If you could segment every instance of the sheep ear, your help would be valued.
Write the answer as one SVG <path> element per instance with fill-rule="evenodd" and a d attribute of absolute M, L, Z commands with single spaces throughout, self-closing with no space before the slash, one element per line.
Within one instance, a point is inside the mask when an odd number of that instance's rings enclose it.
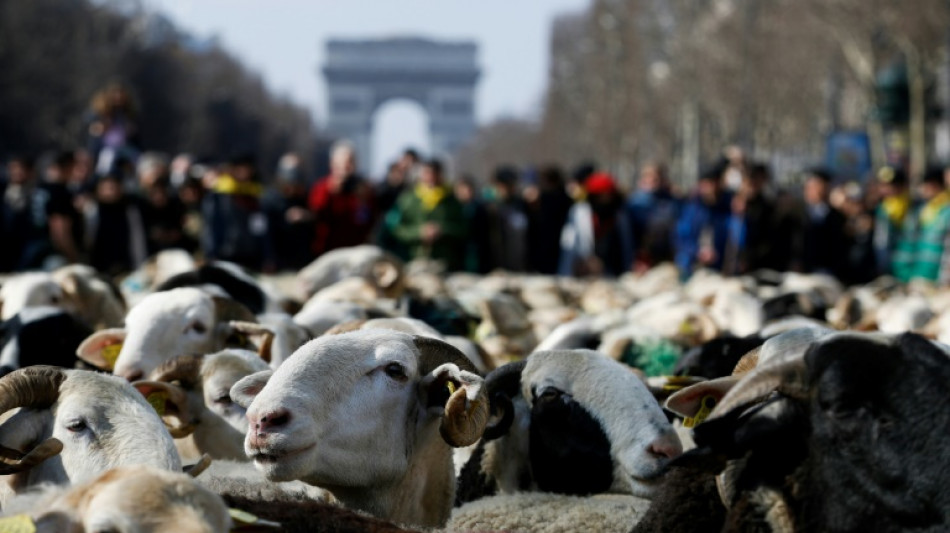
<path fill-rule="evenodd" d="M 372 268 L 372 274 L 375 279 L 376 285 L 385 291 L 394 287 L 401 277 L 401 273 L 398 267 L 391 262 L 386 261 L 376 263 Z"/>
<path fill-rule="evenodd" d="M 272 354 L 272 344 L 275 336 L 275 332 L 266 326 L 256 323 L 240 321 L 230 321 L 227 325 L 229 333 L 226 338 L 225 345 L 234 345 L 241 348 L 254 348 L 262 359 L 266 362 L 270 363 Z"/>
<path fill-rule="evenodd" d="M 701 382 L 686 387 L 670 395 L 665 404 L 666 409 L 686 418 L 695 419 L 700 412 L 707 408 L 711 409 L 714 405 L 718 405 L 722 398 L 732 389 L 742 376 L 729 376 Z M 705 398 L 713 398 L 711 402 Z M 696 424 L 702 421 L 697 419 Z"/>
<path fill-rule="evenodd" d="M 437 409 L 441 412 L 440 433 L 445 441 L 453 447 L 467 446 L 474 443 L 482 436 L 489 417 L 489 404 L 483 379 L 474 373 L 463 370 L 451 363 L 446 363 L 424 378 L 420 384 L 424 403 L 428 411 Z"/>
<path fill-rule="evenodd" d="M 413 336 L 413 342 L 419 351 L 419 372 L 423 376 L 419 386 L 421 401 L 427 413 L 437 409 L 441 411 L 440 433 L 445 441 L 452 446 L 457 447 L 467 446 L 474 443 L 481 437 L 488 419 L 489 405 L 484 379 L 476 374 L 477 369 L 458 349 L 441 340 L 422 336 Z"/>
<path fill-rule="evenodd" d="M 265 386 L 273 374 L 273 370 L 265 370 L 250 375 L 243 378 L 233 385 L 230 391 L 230 396 L 233 401 L 242 407 L 248 408 L 254 399 Z"/>
<path fill-rule="evenodd" d="M 189 409 L 187 393 L 181 387 L 169 383 L 153 381 L 137 381 L 132 384 L 145 398 L 146 400 L 163 420 L 172 437 L 177 439 L 185 437 L 193 433 L 196 428 L 191 422 L 193 415 Z M 180 422 L 177 426 L 170 424 L 165 417 L 175 417 Z"/>
<path fill-rule="evenodd" d="M 113 328 L 95 332 L 84 340 L 77 349 L 76 355 L 83 361 L 102 370 L 113 371 L 127 333 L 123 328 Z"/>

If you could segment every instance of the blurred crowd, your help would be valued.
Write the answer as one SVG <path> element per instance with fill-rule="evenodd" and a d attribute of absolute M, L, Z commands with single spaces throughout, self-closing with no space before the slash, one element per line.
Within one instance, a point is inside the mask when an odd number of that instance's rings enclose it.
<path fill-rule="evenodd" d="M 331 148 L 329 174 L 312 181 L 295 154 L 285 154 L 272 175 L 265 176 L 250 153 L 215 164 L 194 161 L 190 156 L 135 152 L 117 133 L 109 141 L 109 125 L 92 123 L 94 146 L 50 155 L 39 161 L 23 156 L 10 157 L 5 166 L 0 213 L 5 252 L 0 258 L 2 271 L 46 269 L 72 262 L 85 262 L 110 275 L 133 270 L 158 251 L 177 248 L 267 272 L 298 269 L 331 249 L 374 242 L 405 259 L 425 258 L 442 261 L 449 270 L 483 273 L 496 269 L 566 275 L 618 275 L 673 260 L 685 276 L 700 267 L 735 275 L 763 269 L 828 273 L 847 283 L 863 283 L 887 273 L 903 281 L 918 279 L 944 284 L 950 274 L 950 193 L 946 188 L 950 173 L 943 168 L 931 168 L 913 190 L 903 169 L 884 166 L 862 183 L 838 183 L 820 167 L 805 171 L 800 186 L 777 188 L 766 164 L 748 161 L 736 148 L 703 172 L 692 191 L 675 190 L 662 163 L 643 165 L 631 191 L 625 192 L 613 176 L 588 163 L 567 173 L 554 166 L 528 171 L 501 166 L 485 181 L 467 175 L 450 180 L 440 160 L 424 160 L 411 148 L 391 164 L 383 180 L 372 181 L 358 175 L 357 153 L 344 141 Z"/>
<path fill-rule="evenodd" d="M 849 284 L 863 283 L 884 274 L 945 284 L 950 276 L 950 172 L 941 167 L 930 168 L 913 189 L 903 168 L 882 167 L 862 182 L 839 182 L 822 168 L 808 169 L 795 187 L 778 187 L 767 164 L 748 160 L 740 149 L 733 147 L 704 171 L 691 191 L 674 188 L 662 162 L 643 165 L 628 192 L 615 177 L 589 163 L 567 172 L 553 165 L 539 169 L 497 168 L 491 176 L 448 176 L 443 163 L 408 148 L 379 181 L 359 176 L 357 154 L 349 143 L 340 142 L 329 151 L 329 174 L 313 180 L 296 154 L 285 154 L 272 174 L 261 169 L 253 154 L 238 154 L 225 161 L 197 161 L 187 153 L 173 157 L 141 149 L 132 102 L 121 86 L 112 84 L 95 95 L 86 120 L 85 147 L 35 158 L 23 155 L 8 156 L 0 184 L 1 272 L 51 268 L 80 261 L 112 275 L 135 269 L 156 252 L 176 248 L 266 272 L 296 270 L 331 249 L 373 242 L 405 259 L 426 258 L 443 262 L 448 270 L 483 273 L 498 269 L 546 274 L 616 276 L 628 271 L 641 272 L 661 262 L 675 261 L 684 277 L 699 267 L 736 275 L 763 269 L 828 273 Z"/>

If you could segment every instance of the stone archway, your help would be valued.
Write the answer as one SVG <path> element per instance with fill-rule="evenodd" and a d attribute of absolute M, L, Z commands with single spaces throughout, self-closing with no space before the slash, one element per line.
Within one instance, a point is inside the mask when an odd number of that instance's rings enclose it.
<path fill-rule="evenodd" d="M 415 101 L 426 111 L 431 148 L 434 154 L 441 157 L 450 155 L 475 132 L 474 89 L 481 72 L 476 63 L 477 46 L 470 42 L 440 42 L 416 38 L 394 38 L 377 40 L 330 40 L 327 44 L 327 59 L 323 71 L 328 86 L 329 134 L 353 141 L 358 152 L 361 172 L 368 170 L 371 159 L 373 116 L 377 108 L 389 100 L 403 98 Z"/>

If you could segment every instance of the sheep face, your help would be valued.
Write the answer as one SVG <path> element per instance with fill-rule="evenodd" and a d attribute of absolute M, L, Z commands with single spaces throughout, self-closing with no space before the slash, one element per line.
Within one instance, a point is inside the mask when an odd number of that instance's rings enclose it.
<path fill-rule="evenodd" d="M 79 348 L 78 353 L 81 358 L 98 367 L 110 369 L 116 374 L 132 381 L 142 378 L 170 358 L 182 355 L 212 353 L 229 344 L 233 336 L 238 333 L 236 323 L 228 319 L 255 320 L 248 310 L 232 301 L 214 297 L 198 289 L 190 288 L 181 288 L 149 295 L 130 310 L 125 320 L 125 328 L 99 331 L 88 338 Z M 121 344 L 121 349 L 112 361 L 105 355 L 110 345 Z M 247 343 L 245 339 L 236 343 Z"/>
<path fill-rule="evenodd" d="M 206 408 L 214 415 L 224 420 L 230 426 L 242 435 L 246 434 L 248 425 L 245 408 L 230 399 L 230 390 L 238 381 L 251 374 L 262 371 L 267 370 L 267 365 L 256 353 L 245 350 L 227 350 L 205 357 L 201 370 L 201 391 Z"/>
<path fill-rule="evenodd" d="M 585 350 L 537 352 L 529 358 L 521 377 L 521 396 L 528 400 L 531 409 L 530 454 L 533 475 L 541 490 L 571 493 L 621 492 L 644 496 L 651 493 L 654 481 L 663 471 L 668 461 L 681 453 L 681 444 L 656 401 L 641 380 L 622 365 L 596 352 Z"/>
<path fill-rule="evenodd" d="M 950 415 L 934 402 L 943 397 L 950 377 L 950 359 L 938 346 L 912 333 L 893 337 L 844 333 L 831 335 L 814 342 L 800 359 L 757 369 L 745 378 L 723 399 L 722 409 L 696 428 L 697 456 L 708 453 L 731 459 L 719 481 L 720 492 L 727 507 L 758 516 L 770 523 L 807 524 L 810 529 L 832 531 L 946 530 L 950 500 L 942 480 L 950 468 L 950 454 L 935 436 L 950 431 Z"/>
<path fill-rule="evenodd" d="M 9 320 L 23 309 L 29 307 L 45 306 L 64 307 L 64 297 L 62 289 L 50 274 L 37 272 L 17 275 L 5 282 L 0 290 L 0 302 L 2 302 L 2 312 L 0 316 L 3 320 Z"/>
<path fill-rule="evenodd" d="M 49 394 L 48 400 L 11 402 L 5 408 L 18 402 L 24 407 L 0 426 L 0 445 L 15 450 L 28 451 L 53 438 L 61 443 L 61 453 L 53 452 L 43 461 L 18 473 L 12 483 L 21 489 L 41 482 L 60 483 L 81 480 L 121 465 L 140 464 L 180 471 L 182 466 L 172 440 L 155 411 L 131 385 L 121 379 L 87 371 L 55 369 L 51 367 L 31 367 L 3 377 L 17 388 L 36 387 L 37 383 L 22 379 L 23 375 L 35 373 L 35 369 L 43 369 L 54 380 L 43 394 Z M 55 381 L 61 382 L 57 389 Z"/>
<path fill-rule="evenodd" d="M 447 508 L 435 510 L 438 517 L 406 517 L 412 523 L 438 523 L 446 519 L 454 483 L 450 446 L 467 446 L 479 438 L 487 418 L 488 404 L 481 387 L 482 381 L 464 355 L 442 341 L 385 330 L 363 330 L 315 339 L 302 347 L 276 371 L 254 374 L 237 383 L 230 393 L 234 401 L 248 406 L 249 425 L 244 451 L 270 480 L 281 481 L 297 479 L 329 489 L 345 503 L 390 518 L 399 515 L 383 501 L 398 497 L 394 494 L 374 498 L 366 493 L 384 493 L 403 483 L 411 471 L 417 479 L 435 477 L 420 472 L 441 467 L 440 489 L 448 494 Z M 426 488 L 417 495 L 422 499 L 431 488 Z"/>

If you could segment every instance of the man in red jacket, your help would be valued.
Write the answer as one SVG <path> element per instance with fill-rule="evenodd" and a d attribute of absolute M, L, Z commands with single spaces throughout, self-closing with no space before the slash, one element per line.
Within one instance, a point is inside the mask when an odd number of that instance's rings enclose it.
<path fill-rule="evenodd" d="M 332 249 L 358 245 L 366 242 L 374 225 L 376 216 L 372 187 L 361 177 L 356 174 L 356 153 L 349 143 L 337 143 L 331 151 L 330 174 L 319 180 L 312 186 L 308 199 L 308 207 L 312 211 L 315 222 L 315 235 L 313 243 L 313 252 L 318 256 Z"/>

